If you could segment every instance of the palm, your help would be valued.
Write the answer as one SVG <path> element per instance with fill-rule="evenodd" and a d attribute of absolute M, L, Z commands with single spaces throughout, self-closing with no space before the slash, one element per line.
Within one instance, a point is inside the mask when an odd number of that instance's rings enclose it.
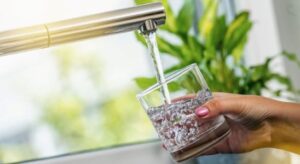
<path fill-rule="evenodd" d="M 242 119 L 235 119 L 227 118 L 227 121 L 229 125 L 231 130 L 231 134 L 223 141 L 221 142 L 205 153 L 207 155 L 221 153 L 241 153 L 253 150 L 262 146 L 263 144 L 261 140 L 257 139 L 257 135 L 258 136 L 264 137 L 266 133 L 268 128 L 267 123 L 265 122 L 256 121 L 249 118 L 244 118 Z"/>

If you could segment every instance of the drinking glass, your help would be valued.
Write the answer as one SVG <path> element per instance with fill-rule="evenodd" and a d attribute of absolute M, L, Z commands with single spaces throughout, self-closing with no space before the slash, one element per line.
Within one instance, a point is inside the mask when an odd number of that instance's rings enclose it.
<path fill-rule="evenodd" d="M 194 113 L 194 111 L 197 107 L 202 105 L 209 100 L 213 98 L 212 94 L 207 85 L 205 80 L 196 64 L 193 64 L 166 76 L 166 80 L 162 83 L 157 83 L 141 93 L 137 95 L 137 97 L 150 119 L 163 143 L 175 161 L 180 162 L 198 156 L 225 138 L 230 133 L 230 129 L 223 115 L 219 116 L 212 119 L 206 120 L 198 118 Z M 168 88 L 170 95 L 171 103 L 166 103 L 164 95 L 162 92 L 163 86 Z"/>

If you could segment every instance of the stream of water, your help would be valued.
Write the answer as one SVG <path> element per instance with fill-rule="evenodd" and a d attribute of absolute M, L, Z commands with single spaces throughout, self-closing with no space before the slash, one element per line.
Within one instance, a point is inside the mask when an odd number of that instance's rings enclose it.
<path fill-rule="evenodd" d="M 156 38 L 156 33 L 154 32 L 150 32 L 149 34 L 145 35 L 145 37 L 147 44 L 149 53 L 151 56 L 154 66 L 158 83 L 160 83 L 162 87 L 161 88 L 161 92 L 163 96 L 165 104 L 171 104 L 171 100 L 169 91 L 168 86 L 165 82 L 166 82 L 163 69 L 159 51 Z"/>

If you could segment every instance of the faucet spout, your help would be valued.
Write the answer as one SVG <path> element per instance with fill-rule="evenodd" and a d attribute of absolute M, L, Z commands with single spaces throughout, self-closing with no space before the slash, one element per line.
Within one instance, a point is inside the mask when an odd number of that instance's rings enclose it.
<path fill-rule="evenodd" d="M 149 4 L 123 9 L 97 14 L 76 18 L 50 23 L 17 29 L 1 32 L 0 33 L 0 56 L 3 55 L 36 49 L 43 48 L 47 48 L 51 46 L 98 37 L 101 36 L 136 30 L 140 30 L 143 35 L 156 30 L 157 26 L 164 24 L 166 19 L 165 11 L 163 5 L 160 3 L 152 3 Z"/>
<path fill-rule="evenodd" d="M 155 21 L 151 20 L 147 20 L 140 28 L 140 32 L 144 35 L 148 34 L 152 32 L 155 32 L 157 29 L 157 25 Z"/>

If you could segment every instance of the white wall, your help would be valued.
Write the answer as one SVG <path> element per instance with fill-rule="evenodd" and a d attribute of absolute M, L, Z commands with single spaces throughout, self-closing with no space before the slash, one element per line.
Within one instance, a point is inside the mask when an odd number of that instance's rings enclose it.
<path fill-rule="evenodd" d="M 278 30 L 278 35 L 280 42 L 281 48 L 290 52 L 297 53 L 299 59 L 300 57 L 300 5 L 300 1 L 298 0 L 272 0 L 274 8 Z M 296 65 L 291 63 L 287 61 L 284 61 L 284 65 L 286 69 L 288 75 L 293 79 L 294 85 L 300 88 L 300 69 Z"/>

